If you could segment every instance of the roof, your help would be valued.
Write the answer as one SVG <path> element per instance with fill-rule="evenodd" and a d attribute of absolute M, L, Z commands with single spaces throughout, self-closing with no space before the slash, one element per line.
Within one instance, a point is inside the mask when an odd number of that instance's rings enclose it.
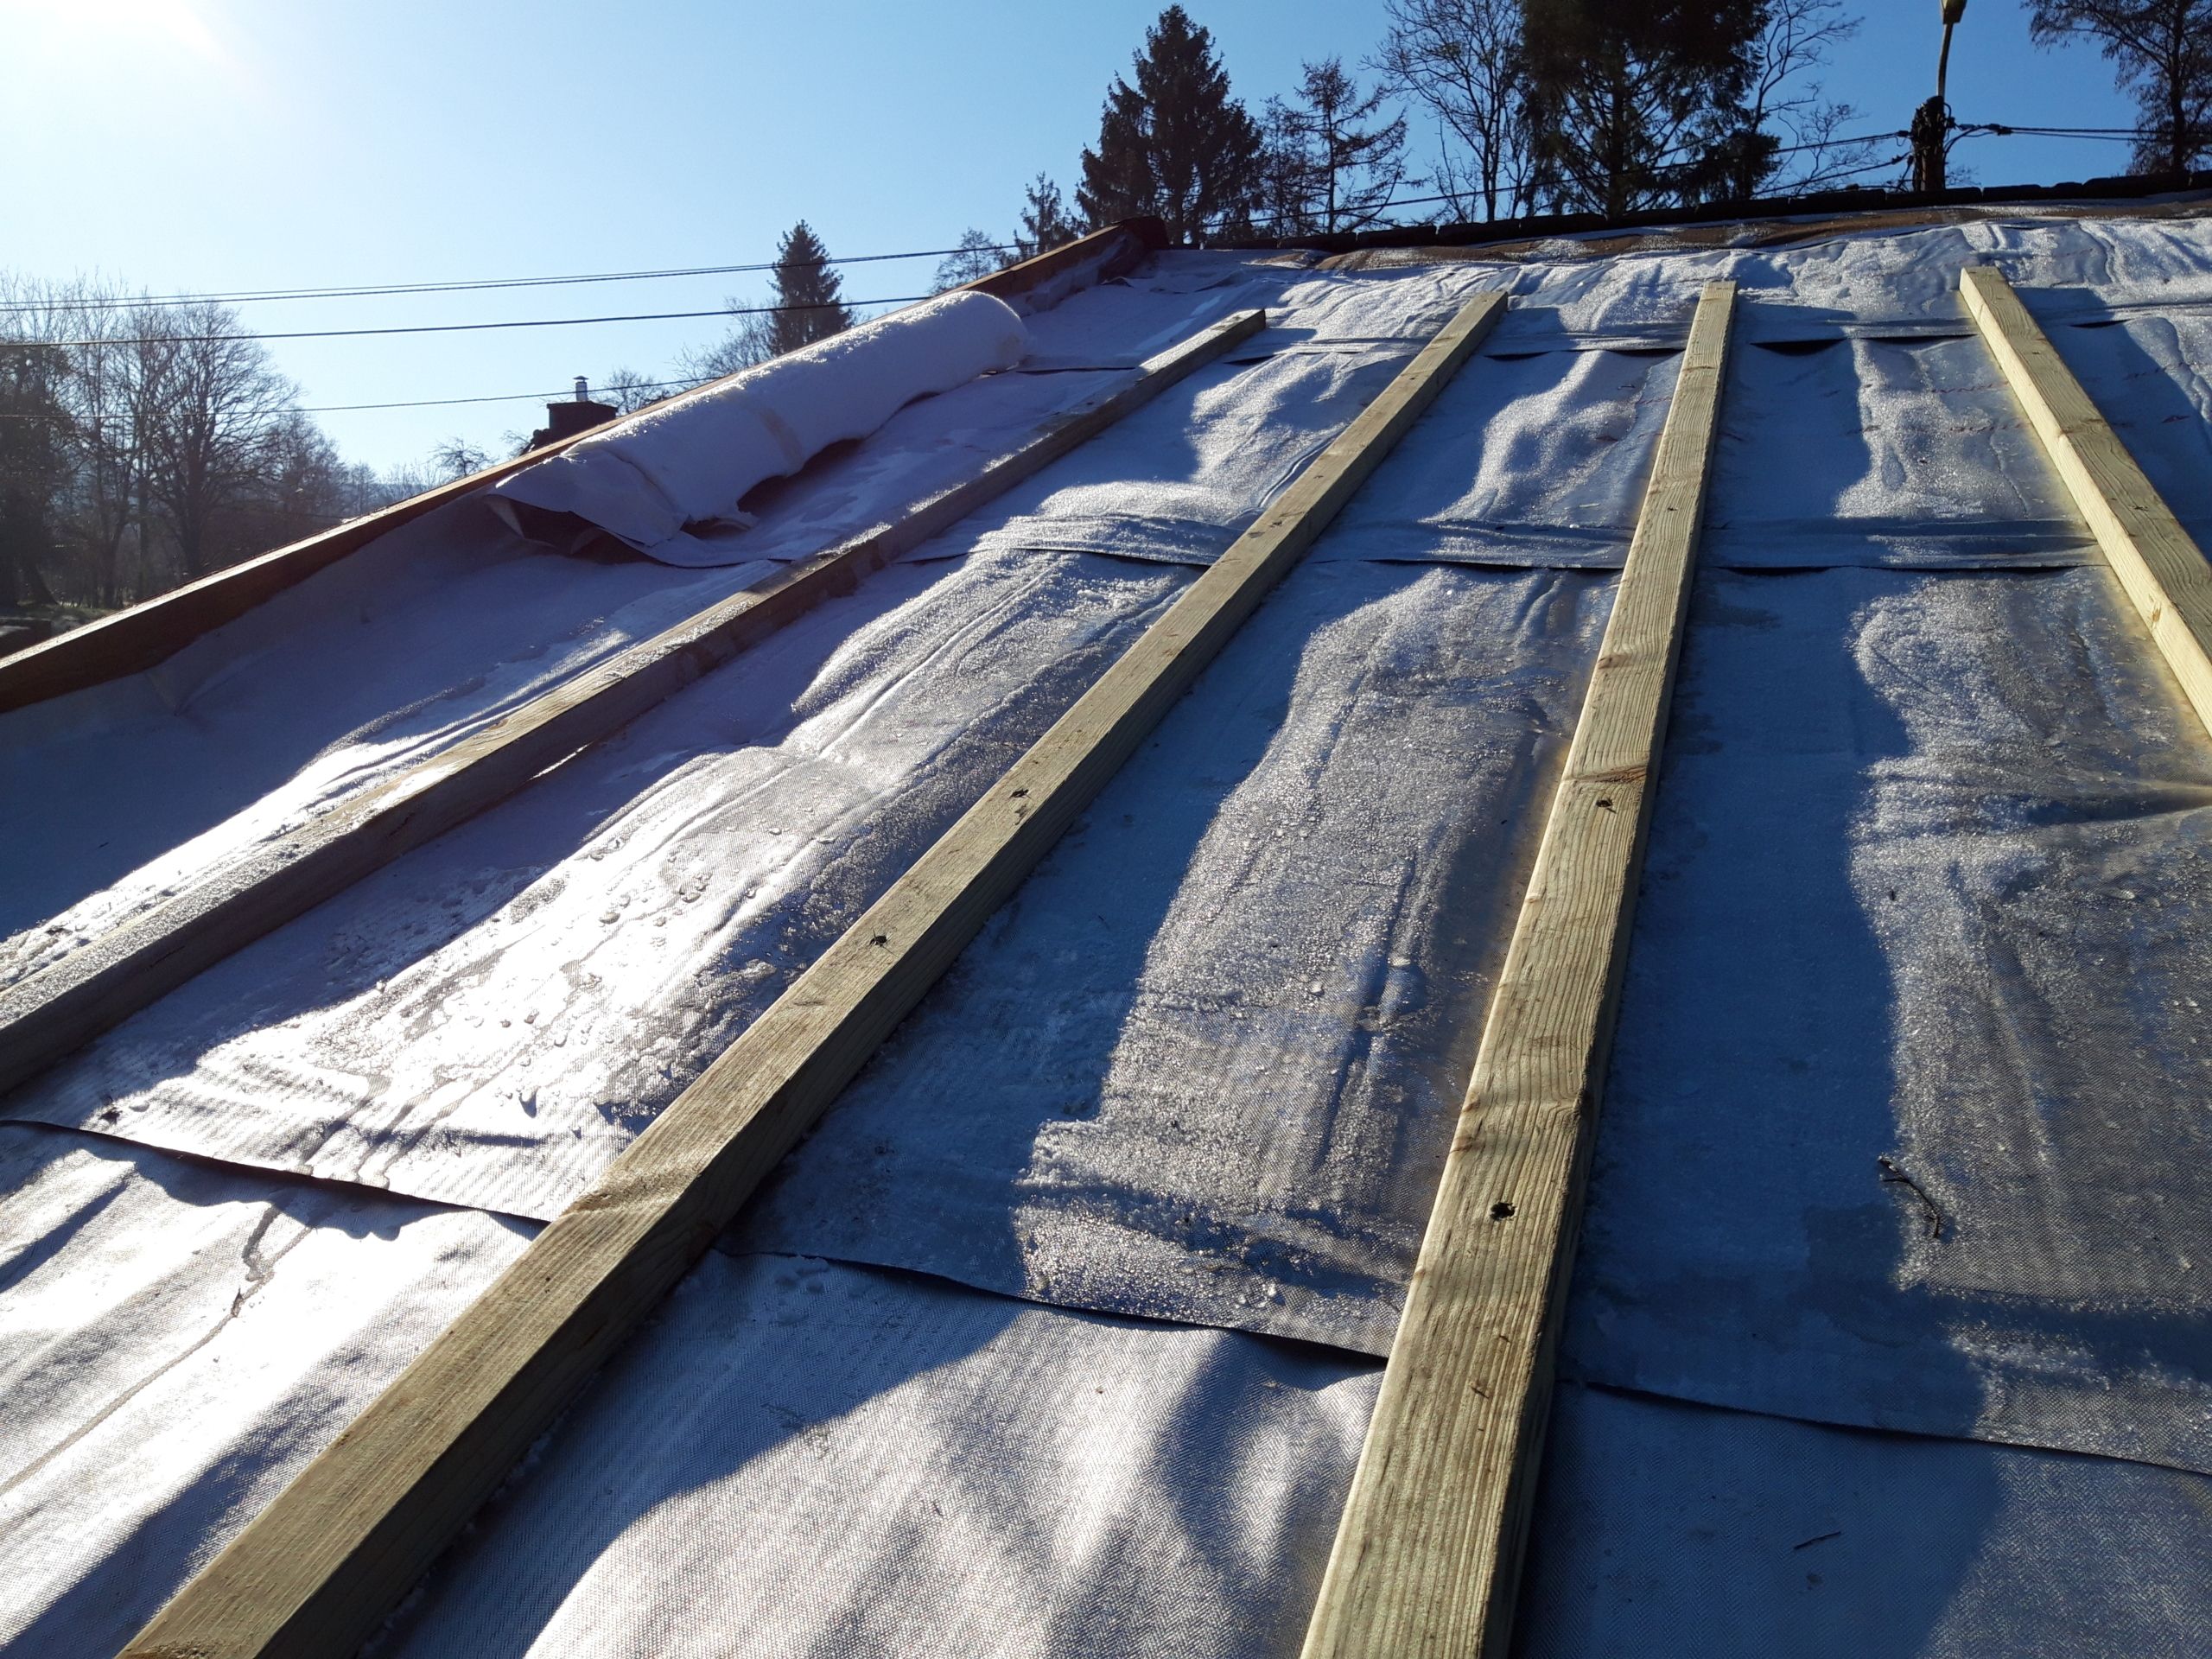
<path fill-rule="evenodd" d="M 1212 323 L 1263 306 L 1268 324 L 1023 481 L 663 698 L 518 790 L 191 976 L 6 1096 L 0 1125 L 0 1643 L 25 1655 L 115 1652 L 662 1114 L 1285 494 L 1468 300 L 1496 289 L 1512 306 L 1323 534 L 979 932 L 745 1211 L 432 1569 L 374 1650 L 408 1653 L 1252 1655 L 1298 1651 L 1707 283 L 1737 285 L 1734 331 L 1516 1624 L 1516 1651 L 1571 1659 L 1626 1652 L 2116 1655 L 2192 1652 L 2212 1618 L 2212 747 L 1957 297 L 1961 269 L 2002 269 L 2140 466 L 2202 545 L 2212 528 L 2212 227 L 2196 213 L 1999 207 L 1946 225 L 1802 226 L 1786 243 L 1518 249 L 1497 258 L 1166 251 L 1027 317 L 1017 368 L 912 404 L 757 498 L 733 563 L 550 551 L 508 530 L 477 494 L 391 530 L 154 666 L 0 715 L 0 984 L 28 987 L 186 889 L 262 878 L 284 837 L 638 645 L 969 474 Z"/>

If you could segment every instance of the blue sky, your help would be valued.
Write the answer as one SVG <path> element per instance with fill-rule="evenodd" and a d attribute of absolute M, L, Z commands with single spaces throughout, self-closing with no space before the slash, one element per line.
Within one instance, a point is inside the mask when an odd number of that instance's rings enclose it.
<path fill-rule="evenodd" d="M 969 226 L 1008 235 L 1027 178 L 1043 168 L 1070 192 L 1109 77 L 1125 67 L 1160 0 L 923 4 L 848 0 L 832 8 L 734 0 L 535 0 L 530 4 L 418 0 L 0 0 L 10 64 L 0 132 L 0 269 L 51 279 L 95 273 L 156 292 L 461 279 L 739 263 L 771 257 L 779 232 L 804 214 L 837 255 L 946 246 Z M 626 364 L 658 376 L 720 328 L 698 321 L 271 344 L 308 406 L 534 391 Z M 2126 125 L 2132 111 L 2093 51 L 2034 52 L 2018 0 L 1973 0 L 1955 49 L 1951 100 L 1961 119 L 2094 126 Z M 718 277 L 537 290 L 289 302 L 245 308 L 255 326 L 273 330 L 704 308 L 760 287 L 760 278 Z M 1254 107 L 1291 86 L 1303 58 L 1367 56 L 1383 29 L 1381 0 L 1187 0 L 1217 39 L 1236 93 Z M 1836 56 L 1829 92 L 1861 108 L 1866 130 L 1900 128 L 1933 84 L 1936 0 L 1853 0 L 1866 26 Z M 380 467 L 415 460 L 452 435 L 493 447 L 540 418 L 531 402 L 319 415 L 347 456 Z M 1986 183 L 2080 178 L 2123 168 L 2125 146 L 2013 137 L 1970 143 L 1959 155 Z M 925 289 L 930 262 L 851 268 L 848 296 L 890 299 Z"/>

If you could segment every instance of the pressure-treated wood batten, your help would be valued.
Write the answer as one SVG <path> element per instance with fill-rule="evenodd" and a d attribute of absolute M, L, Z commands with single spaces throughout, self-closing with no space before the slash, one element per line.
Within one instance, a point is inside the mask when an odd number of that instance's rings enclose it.
<path fill-rule="evenodd" d="M 370 1408 L 159 1613 L 125 1652 L 140 1659 L 342 1655 L 386 1613 L 533 1441 L 665 1293 L 1146 735 L 1475 350 L 1504 308 L 1503 296 L 1489 293 L 1467 306 L 1021 759 L 653 1123 Z"/>
<path fill-rule="evenodd" d="M 154 667 L 201 635 L 235 619 L 396 528 L 563 450 L 582 439 L 613 429 L 603 426 L 567 437 L 298 542 L 225 569 L 22 652 L 0 658 L 0 712 Z M 1157 219 L 1140 219 L 1113 226 L 963 286 L 1012 301 L 1036 295 L 1055 299 L 1065 291 L 1132 267 L 1166 239 Z"/>
<path fill-rule="evenodd" d="M 1122 383 L 1052 421 L 1015 450 L 905 515 L 779 572 L 523 705 L 469 738 L 257 851 L 243 869 L 226 869 L 79 948 L 53 966 L 0 993 L 0 1089 L 10 1088 L 200 972 L 402 855 L 506 798 L 550 766 L 606 738 L 702 675 L 824 601 L 852 591 L 861 577 L 937 535 L 1261 330 L 1265 314 L 1254 309 L 1226 319 L 1145 363 Z"/>
<path fill-rule="evenodd" d="M 2000 273 L 1990 268 L 1968 268 L 1960 276 L 1962 300 L 2110 565 L 2206 728 L 2212 731 L 2212 568 Z"/>
<path fill-rule="evenodd" d="M 1635 534 L 1491 1007 L 1375 1414 L 1308 1631 L 1305 1659 L 1414 1659 L 1417 1656 L 1503 1656 L 1549 1402 L 1553 1352 L 1575 1242 L 1599 1099 L 1713 448 L 1735 288 L 1717 282 L 1700 301 Z"/>

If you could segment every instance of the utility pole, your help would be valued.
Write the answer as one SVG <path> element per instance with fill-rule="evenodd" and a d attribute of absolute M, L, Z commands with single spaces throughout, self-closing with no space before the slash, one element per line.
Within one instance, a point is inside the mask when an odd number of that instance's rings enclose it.
<path fill-rule="evenodd" d="M 1910 130 L 1912 150 L 1912 185 L 1916 191 L 1940 191 L 1946 188 L 1946 139 L 1953 124 L 1946 99 L 1946 86 L 1953 29 L 1962 17 L 1967 0 L 1941 0 L 1942 35 L 1936 93 L 1916 111 Z"/>

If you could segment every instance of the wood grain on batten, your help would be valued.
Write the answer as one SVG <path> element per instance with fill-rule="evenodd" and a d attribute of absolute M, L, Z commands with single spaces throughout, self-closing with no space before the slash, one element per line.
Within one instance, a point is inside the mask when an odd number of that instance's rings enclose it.
<path fill-rule="evenodd" d="M 381 1619 L 596 1369 L 606 1362 L 1151 729 L 1481 342 L 1505 304 L 1491 293 L 1467 306 L 1015 765 L 659 1117 L 366 1411 L 161 1611 L 125 1652 L 134 1659 L 234 1659 L 346 1654 Z"/>
<path fill-rule="evenodd" d="M 2212 732 L 2212 569 L 1999 271 L 1971 267 L 1961 274 L 1961 297 L 2122 587 L 2139 612 L 2202 724 Z"/>
<path fill-rule="evenodd" d="M 0 994 L 0 1090 L 14 1086 L 195 975 L 399 856 L 512 795 L 550 766 L 608 736 L 699 677 L 823 601 L 853 591 L 860 580 L 1042 469 L 1262 328 L 1265 314 L 1254 309 L 1226 319 L 1147 362 L 1119 384 L 1049 423 L 1019 448 L 899 518 L 779 572 L 532 700 L 448 749 L 428 756 L 380 785 L 257 849 L 242 867 L 224 868 Z"/>
<path fill-rule="evenodd" d="M 242 562 L 0 659 L 0 713 L 152 668 L 199 637 L 235 619 L 402 525 L 620 424 L 619 421 L 564 438 L 286 546 Z M 1134 265 L 1153 249 L 1165 245 L 1165 232 L 1155 221 L 1133 220 L 1097 232 L 963 286 L 1010 301 L 1086 279 L 1095 281 Z"/>
<path fill-rule="evenodd" d="M 1503 1659 L 1551 1394 L 1552 1355 L 1576 1236 L 1595 1119 L 1714 442 L 1735 288 L 1719 282 L 1707 287 L 1697 310 L 1633 540 L 1497 986 L 1378 1402 L 1309 1630 L 1304 1659 Z"/>

